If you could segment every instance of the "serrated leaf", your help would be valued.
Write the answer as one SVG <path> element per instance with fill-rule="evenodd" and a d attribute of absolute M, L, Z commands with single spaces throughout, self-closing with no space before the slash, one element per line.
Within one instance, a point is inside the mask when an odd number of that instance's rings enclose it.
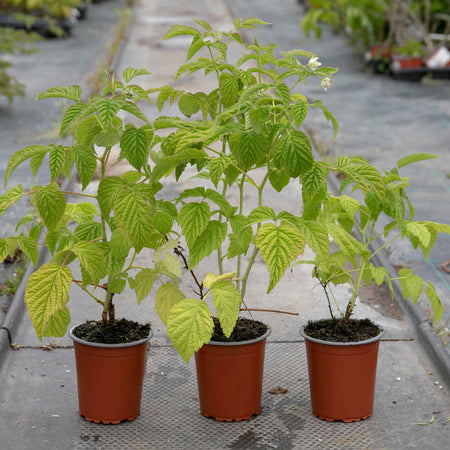
<path fill-rule="evenodd" d="M 372 270 L 375 281 L 378 286 L 382 284 L 383 283 L 385 278 L 389 278 L 389 274 L 386 268 L 382 267 L 373 267 L 373 270 Z"/>
<path fill-rule="evenodd" d="M 117 98 L 107 99 L 109 98 L 100 97 L 95 100 L 95 105 L 98 111 L 100 119 L 103 125 L 104 126 L 108 126 L 121 108 L 121 102 Z"/>
<path fill-rule="evenodd" d="M 299 128 L 301 126 L 307 115 L 309 107 L 308 108 L 308 103 L 300 101 L 297 101 L 292 107 L 292 117 L 293 115 L 295 125 Z"/>
<path fill-rule="evenodd" d="M 225 280 L 231 280 L 236 276 L 236 272 L 230 272 L 219 275 L 217 275 L 213 273 L 208 272 L 203 280 L 203 285 L 206 289 L 210 289 L 216 283 Z"/>
<path fill-rule="evenodd" d="M 180 278 L 181 278 L 181 264 L 178 258 L 175 254 L 167 252 L 165 252 L 163 260 L 164 265 L 168 271 L 172 273 L 175 277 Z"/>
<path fill-rule="evenodd" d="M 146 75 L 150 75 L 151 73 L 145 68 L 138 69 L 129 67 L 130 68 L 125 69 L 123 73 L 123 78 L 126 83 L 128 83 L 133 79 L 138 76 Z"/>
<path fill-rule="evenodd" d="M 196 240 L 206 228 L 209 222 L 210 216 L 210 208 L 207 202 L 200 202 L 196 203 L 187 203 L 181 207 L 177 220 L 181 227 L 187 243 L 190 248 Z"/>
<path fill-rule="evenodd" d="M 318 108 L 321 109 L 327 121 L 331 121 L 333 126 L 333 140 L 335 139 L 339 129 L 339 125 L 338 122 L 332 113 L 318 100 L 316 100 L 313 105 Z"/>
<path fill-rule="evenodd" d="M 180 97 L 178 101 L 178 105 L 180 110 L 185 116 L 190 117 L 194 114 L 196 114 L 200 109 L 200 105 L 197 99 L 194 94 L 189 93 L 185 93 Z"/>
<path fill-rule="evenodd" d="M 145 268 L 138 273 L 135 278 L 135 287 L 134 287 L 136 294 L 137 299 L 137 303 L 140 304 L 150 293 L 157 275 L 155 270 L 151 269 Z"/>
<path fill-rule="evenodd" d="M 105 217 L 109 217 L 111 210 L 112 210 L 117 197 L 126 184 L 124 180 L 118 177 L 107 177 L 102 180 L 99 185 L 98 190 L 97 197 L 102 214 Z"/>
<path fill-rule="evenodd" d="M 81 265 L 87 273 L 88 273 L 94 284 L 98 284 L 99 281 L 103 273 L 104 265 L 104 261 L 103 254 L 98 246 L 94 243 L 89 242 L 85 241 L 80 241 L 73 246 L 72 251 L 77 257 Z"/>
<path fill-rule="evenodd" d="M 209 309 L 206 303 L 193 299 L 188 298 L 181 301 L 171 308 L 170 314 L 167 320 L 167 332 L 172 344 L 183 359 L 188 362 L 193 353 L 209 342 L 213 331 L 214 325 Z"/>
<path fill-rule="evenodd" d="M 207 226 L 190 248 L 190 257 L 189 266 L 191 270 L 205 257 L 210 255 L 215 250 L 217 250 L 225 239 L 227 231 L 227 224 L 214 220 L 209 222 Z"/>
<path fill-rule="evenodd" d="M 284 170 L 275 170 L 277 171 L 272 171 L 269 176 L 269 180 L 272 187 L 278 192 L 280 192 L 288 185 L 291 178 Z"/>
<path fill-rule="evenodd" d="M 305 237 L 307 243 L 312 250 L 316 253 L 323 255 L 327 255 L 329 252 L 329 239 L 328 234 L 324 226 L 320 223 L 316 221 L 303 220 L 298 222 L 299 229 Z"/>
<path fill-rule="evenodd" d="M 47 228 L 52 232 L 64 215 L 66 204 L 65 198 L 59 187 L 56 183 L 51 183 L 43 187 L 39 187 L 38 191 L 35 196 L 36 205 L 37 209 Z"/>
<path fill-rule="evenodd" d="M 35 240 L 29 237 L 19 236 L 17 239 L 20 248 L 27 257 L 31 260 L 35 267 L 38 265 L 38 261 L 39 255 L 37 243 Z"/>
<path fill-rule="evenodd" d="M 278 282 L 290 264 L 294 261 L 297 256 L 303 252 L 305 243 L 304 238 L 298 229 L 287 223 L 282 223 L 278 226 L 271 223 L 265 223 L 259 229 L 257 233 L 256 244 L 259 249 L 264 260 L 268 268 L 270 276 L 270 280 L 268 288 L 268 293 L 272 290 Z"/>
<path fill-rule="evenodd" d="M 201 36 L 195 36 L 193 39 L 191 44 L 187 52 L 186 57 L 186 61 L 188 61 L 201 49 L 206 45 L 205 43 L 201 38 Z"/>
<path fill-rule="evenodd" d="M 304 173 L 310 171 L 313 165 L 314 161 L 312 154 L 312 150 L 310 141 L 304 133 L 298 131 L 294 131 L 289 134 L 286 133 L 281 136 L 274 146 L 275 154 L 280 155 L 284 162 L 284 167 L 286 171 L 290 176 L 295 178 Z"/>
<path fill-rule="evenodd" d="M 248 219 L 249 223 L 258 223 L 266 221 L 271 220 L 275 221 L 277 218 L 275 213 L 272 208 L 271 208 L 267 206 L 260 206 L 251 211 L 252 212 L 248 215 Z"/>
<path fill-rule="evenodd" d="M 138 253 L 143 247 L 153 231 L 152 212 L 152 208 L 140 193 L 137 192 L 137 185 L 132 188 L 126 187 L 121 190 L 114 204 L 114 211 L 117 224 L 123 229 Z"/>
<path fill-rule="evenodd" d="M 321 188 L 326 187 L 327 180 L 328 176 L 328 170 L 324 167 L 322 163 L 315 161 L 312 167 L 309 171 L 302 175 L 301 180 L 302 187 L 302 191 L 305 197 L 313 197 Z"/>
<path fill-rule="evenodd" d="M 264 135 L 260 135 L 252 131 L 245 131 L 240 134 L 238 146 L 233 146 L 231 150 L 237 161 L 240 167 L 246 171 L 250 169 L 255 164 L 259 163 L 265 156 L 268 145 L 268 143 Z"/>
<path fill-rule="evenodd" d="M 160 113 L 166 101 L 167 101 L 173 91 L 172 87 L 168 85 L 165 85 L 161 90 L 159 94 L 157 100 L 157 104 L 158 110 Z"/>
<path fill-rule="evenodd" d="M 438 158 L 439 156 L 431 154 L 425 153 L 413 153 L 415 154 L 410 154 L 400 159 L 397 164 L 398 168 L 401 168 L 407 165 L 420 161 Z"/>
<path fill-rule="evenodd" d="M 423 281 L 420 277 L 415 275 L 411 269 L 404 268 L 399 270 L 400 282 L 402 293 L 405 299 L 410 297 L 413 303 L 417 302 L 422 292 L 423 288 Z"/>
<path fill-rule="evenodd" d="M 168 282 L 161 285 L 158 289 L 155 296 L 155 308 L 157 313 L 161 319 L 164 324 L 166 324 L 170 314 L 172 308 L 186 298 L 182 291 L 176 287 L 173 283 Z"/>
<path fill-rule="evenodd" d="M 444 308 L 438 295 L 432 283 L 429 281 L 426 287 L 425 292 L 431 304 L 432 309 L 433 313 L 433 322 L 438 323 L 442 319 L 444 312 Z"/>
<path fill-rule="evenodd" d="M 192 27 L 188 26 L 178 25 L 173 25 L 169 30 L 164 36 L 161 40 L 165 40 L 176 36 L 185 35 L 190 35 L 194 36 L 202 34 L 198 31 L 198 30 Z"/>
<path fill-rule="evenodd" d="M 55 314 L 50 317 L 47 323 L 43 332 L 43 336 L 48 337 L 63 337 L 67 330 L 67 328 L 71 321 L 71 318 L 69 310 L 67 306 L 63 306 L 63 307 L 55 312 Z"/>
<path fill-rule="evenodd" d="M 25 294 L 25 302 L 27 306 L 30 317 L 39 339 L 42 339 L 44 331 L 48 332 L 47 326 L 52 317 L 61 309 L 64 307 L 68 300 L 69 291 L 72 280 L 72 274 L 69 268 L 52 263 L 42 265 L 36 272 L 34 272 L 30 277 L 27 283 Z"/>
<path fill-rule="evenodd" d="M 342 252 L 350 261 L 354 261 L 354 258 L 356 254 L 364 255 L 368 254 L 368 250 L 358 241 L 350 234 L 336 224 L 332 223 L 327 223 L 326 226 L 328 232 L 333 239 L 340 248 Z"/>
<path fill-rule="evenodd" d="M 49 151 L 49 147 L 42 145 L 32 145 L 19 150 L 12 155 L 9 160 L 5 173 L 5 180 L 4 185 L 6 185 L 11 175 L 18 166 L 28 159 L 38 155 L 45 155 Z"/>
<path fill-rule="evenodd" d="M 111 234 L 110 242 L 109 242 L 112 254 L 117 258 L 126 258 L 128 255 L 132 245 L 130 241 L 124 231 L 120 227 L 116 227 Z"/>
<path fill-rule="evenodd" d="M 110 279 L 108 283 L 108 291 L 115 294 L 121 294 L 125 288 L 126 286 L 126 280 L 121 278 L 113 278 L 115 279 Z"/>
<path fill-rule="evenodd" d="M 235 77 L 228 73 L 223 73 L 219 79 L 219 88 L 221 101 L 225 107 L 229 107 L 235 103 L 238 97 L 239 91 L 239 86 L 237 81 Z"/>
<path fill-rule="evenodd" d="M 208 166 L 210 177 L 211 180 L 216 187 L 221 179 L 222 176 L 227 167 L 231 164 L 230 158 L 226 156 L 221 156 L 216 158 L 213 158 L 209 161 Z"/>
<path fill-rule="evenodd" d="M 420 244 L 427 248 L 430 243 L 431 237 L 430 232 L 424 224 L 416 222 L 410 222 L 406 224 L 406 231 L 408 236 L 415 236 L 419 240 Z"/>
<path fill-rule="evenodd" d="M 52 181 L 55 181 L 61 173 L 64 167 L 65 162 L 66 158 L 66 151 L 63 146 L 51 146 L 51 149 L 49 153 L 49 163 L 51 178 Z"/>
<path fill-rule="evenodd" d="M 148 136 L 144 129 L 133 127 L 126 128 L 120 140 L 121 152 L 121 157 L 124 157 L 132 166 L 138 170 L 140 170 L 147 160 L 148 158 L 149 141 Z"/>
<path fill-rule="evenodd" d="M 41 100 L 47 98 L 66 98 L 74 101 L 79 102 L 82 94 L 81 88 L 77 85 L 73 85 L 66 87 L 60 86 L 52 87 L 47 90 L 43 92 L 38 94 L 37 100 Z"/>
<path fill-rule="evenodd" d="M 222 280 L 214 283 L 211 288 L 213 301 L 221 327 L 226 337 L 230 336 L 234 328 L 239 315 L 240 307 L 242 299 L 240 294 L 232 281 L 226 280 Z"/>
<path fill-rule="evenodd" d="M 0 218 L 7 209 L 9 207 L 21 199 L 23 195 L 23 188 L 21 184 L 15 186 L 4 193 L 0 197 Z"/>
<path fill-rule="evenodd" d="M 82 114 L 87 107 L 86 103 L 76 103 L 68 107 L 61 122 L 60 133 L 61 136 L 64 135 L 67 130 L 79 120 Z"/>
<path fill-rule="evenodd" d="M 167 234 L 171 231 L 173 224 L 173 218 L 168 212 L 164 211 L 158 211 L 155 215 L 153 219 L 154 223 L 154 226 L 156 230 L 163 234 Z"/>
<path fill-rule="evenodd" d="M 97 159 L 95 151 L 93 147 L 90 147 L 78 145 L 74 145 L 72 148 L 72 152 L 76 167 L 82 183 L 82 191 L 86 188 L 92 179 L 97 169 Z"/>
<path fill-rule="evenodd" d="M 74 234 L 78 239 L 87 241 L 91 241 L 98 238 L 102 236 L 102 230 L 101 223 L 97 222 L 88 222 L 90 223 L 85 223 L 78 225 L 76 229 L 74 230 Z"/>
<path fill-rule="evenodd" d="M 338 197 L 338 200 L 340 204 L 345 211 L 349 216 L 349 217 L 353 219 L 355 215 L 358 211 L 360 205 L 358 201 L 355 199 L 346 195 L 342 195 Z"/>

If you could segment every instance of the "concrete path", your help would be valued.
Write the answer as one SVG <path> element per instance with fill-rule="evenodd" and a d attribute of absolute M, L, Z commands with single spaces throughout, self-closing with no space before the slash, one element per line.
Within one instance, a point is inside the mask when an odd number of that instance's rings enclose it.
<path fill-rule="evenodd" d="M 300 313 L 296 316 L 254 313 L 254 317 L 269 324 L 273 330 L 267 346 L 262 415 L 241 423 L 221 423 L 202 417 L 199 412 L 194 363 L 185 364 L 171 347 L 163 325 L 155 314 L 151 295 L 139 308 L 126 292 L 116 298 L 117 315 L 152 323 L 154 335 L 145 378 L 141 416 L 133 422 L 112 426 L 91 424 L 78 416 L 74 359 L 70 338 L 38 342 L 26 313 L 20 317 L 20 325 L 12 331 L 16 350 L 4 353 L 0 374 L 0 448 L 5 450 L 90 449 L 196 449 L 200 450 L 233 449 L 441 449 L 447 447 L 450 431 L 450 395 L 431 360 L 419 344 L 415 329 L 399 308 L 377 307 L 369 302 L 361 302 L 356 310 L 359 317 L 368 316 L 382 325 L 386 331 L 380 350 L 374 416 L 364 422 L 349 424 L 324 422 L 311 415 L 305 352 L 298 331 L 302 323 L 326 315 L 326 306 L 319 290 L 314 288 L 309 269 L 300 267 L 292 274 L 287 274 L 270 296 L 265 294 L 268 278 L 266 268 L 258 260 L 246 303 L 254 307 L 282 309 Z M 172 82 L 173 68 L 182 64 L 188 41 L 180 39 L 160 44 L 159 39 L 172 24 L 190 23 L 190 17 L 197 17 L 211 22 L 214 27 L 229 28 L 233 19 L 226 1 L 191 0 L 161 1 L 136 0 L 132 26 L 117 72 L 128 66 L 146 67 L 155 74 L 148 81 L 153 86 Z M 300 11 L 293 1 L 278 1 L 272 14 L 284 14 L 284 34 L 291 34 L 289 48 L 300 47 L 295 25 L 300 19 Z M 100 315 L 99 307 L 74 288 L 69 301 L 73 325 L 87 318 L 97 319 Z M 165 187 L 169 195 L 190 186 L 188 179 L 179 184 L 169 177 Z M 179 81 L 187 90 L 196 89 L 202 77 Z M 150 265 L 151 255 L 143 252 L 135 263 L 142 265 Z M 276 386 L 283 386 L 289 391 L 283 395 L 270 395 L 269 390 Z M 283 200 L 287 207 L 295 208 L 297 196 L 289 194 Z M 344 285 L 337 295 L 339 302 L 346 301 L 347 290 Z M 209 271 L 212 261 L 206 260 L 199 268 L 200 273 Z M 190 278 L 184 278 L 182 288 L 187 291 L 192 288 Z M 254 9 L 249 15 L 264 17 L 264 10 Z M 150 117 L 156 114 L 154 106 L 149 105 L 145 113 Z M 310 96 L 323 96 L 318 90 Z"/>

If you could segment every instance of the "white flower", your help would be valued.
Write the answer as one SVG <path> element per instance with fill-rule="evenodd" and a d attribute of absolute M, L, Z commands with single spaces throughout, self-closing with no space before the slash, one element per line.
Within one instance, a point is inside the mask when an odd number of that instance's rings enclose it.
<path fill-rule="evenodd" d="M 331 85 L 331 79 L 328 77 L 324 77 L 321 82 L 321 86 L 326 92 Z"/>
<path fill-rule="evenodd" d="M 311 71 L 315 71 L 318 67 L 322 65 L 318 60 L 318 56 L 310 58 L 310 59 L 307 65 L 308 67 Z"/>

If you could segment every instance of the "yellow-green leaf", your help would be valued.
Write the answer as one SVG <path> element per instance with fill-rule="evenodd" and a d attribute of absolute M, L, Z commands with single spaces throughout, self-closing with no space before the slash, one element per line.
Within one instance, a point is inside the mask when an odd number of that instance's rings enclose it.
<path fill-rule="evenodd" d="M 155 308 L 157 313 L 163 322 L 163 323 L 167 324 L 167 320 L 169 316 L 171 310 L 174 306 L 186 298 L 181 290 L 176 287 L 173 283 L 167 282 L 159 287 L 156 293 L 155 300 Z"/>

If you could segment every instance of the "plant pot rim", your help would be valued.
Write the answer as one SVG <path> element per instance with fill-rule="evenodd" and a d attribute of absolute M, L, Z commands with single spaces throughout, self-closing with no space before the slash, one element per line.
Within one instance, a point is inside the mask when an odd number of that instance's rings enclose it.
<path fill-rule="evenodd" d="M 252 344 L 265 340 L 271 334 L 271 330 L 269 326 L 270 325 L 263 324 L 267 326 L 267 330 L 266 331 L 263 335 L 253 339 L 244 341 L 234 342 L 226 342 L 214 341 L 210 340 L 208 344 L 205 345 L 224 346 L 236 346 Z"/>
<path fill-rule="evenodd" d="M 81 339 L 77 337 L 73 334 L 73 330 L 79 325 L 76 325 L 70 329 L 69 333 L 69 337 L 75 342 L 85 345 L 94 347 L 109 348 L 123 348 L 136 346 L 144 343 L 149 341 L 152 337 L 154 332 L 150 329 L 148 337 L 140 340 L 127 343 L 113 344 L 108 344 L 92 342 Z"/>
<path fill-rule="evenodd" d="M 304 330 L 307 325 L 306 323 L 301 327 L 300 332 L 301 335 L 305 340 L 316 343 L 321 344 L 333 346 L 341 346 L 348 347 L 369 344 L 375 342 L 379 340 L 383 337 L 384 333 L 384 329 L 380 325 L 375 323 L 375 325 L 379 328 L 380 332 L 378 335 L 372 338 L 360 341 L 352 342 L 340 342 L 328 341 L 314 338 L 306 334 Z M 313 322 L 318 322 L 329 319 L 320 319 Z"/>

